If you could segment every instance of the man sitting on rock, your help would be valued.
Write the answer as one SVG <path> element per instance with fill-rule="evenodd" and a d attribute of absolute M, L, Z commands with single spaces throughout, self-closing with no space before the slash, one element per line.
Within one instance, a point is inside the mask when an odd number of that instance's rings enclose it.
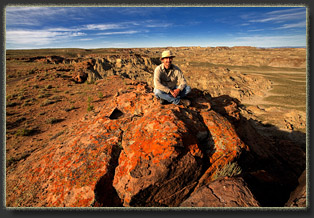
<path fill-rule="evenodd" d="M 188 86 L 182 72 L 176 65 L 172 64 L 172 61 L 175 56 L 173 55 L 171 51 L 167 50 L 162 52 L 161 61 L 163 63 L 157 66 L 154 72 L 154 93 L 159 100 L 160 98 L 160 103 L 163 104 L 170 103 L 178 105 L 179 104 L 186 106 L 188 106 L 192 103 L 187 99 L 183 99 L 191 90 L 190 86 Z"/>

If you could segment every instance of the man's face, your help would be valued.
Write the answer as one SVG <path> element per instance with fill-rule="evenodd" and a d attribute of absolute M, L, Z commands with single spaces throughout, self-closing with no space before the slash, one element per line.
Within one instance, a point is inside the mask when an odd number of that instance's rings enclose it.
<path fill-rule="evenodd" d="M 167 58 L 163 58 L 162 61 L 164 65 L 165 68 L 168 69 L 170 68 L 173 58 L 171 57 L 165 57 Z"/>

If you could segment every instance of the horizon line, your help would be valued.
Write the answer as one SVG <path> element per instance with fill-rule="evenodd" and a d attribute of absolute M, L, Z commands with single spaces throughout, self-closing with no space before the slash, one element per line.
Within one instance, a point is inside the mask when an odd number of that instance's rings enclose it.
<path fill-rule="evenodd" d="M 270 47 L 256 46 L 245 46 L 241 45 L 237 46 L 238 45 L 232 46 L 226 46 L 220 45 L 222 46 L 163 46 L 143 47 L 108 47 L 90 48 L 70 47 L 50 48 L 49 47 L 43 48 L 7 48 L 4 50 L 32 50 L 55 49 L 55 50 L 60 49 L 86 49 L 90 50 L 103 49 L 143 49 L 148 48 L 146 49 L 153 48 L 184 48 L 188 47 L 195 48 L 215 48 L 219 47 L 226 48 L 242 47 L 261 48 L 270 48 L 268 49 L 275 48 L 307 48 L 307 46 L 274 46 Z"/>

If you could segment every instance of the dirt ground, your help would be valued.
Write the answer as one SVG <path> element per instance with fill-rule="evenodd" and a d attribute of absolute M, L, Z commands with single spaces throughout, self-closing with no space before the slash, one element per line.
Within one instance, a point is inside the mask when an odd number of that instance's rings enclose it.
<path fill-rule="evenodd" d="M 71 76 L 71 72 L 58 69 L 55 69 L 52 64 L 51 69 L 39 70 L 32 74 L 25 75 L 25 67 L 21 65 L 15 67 L 16 72 L 22 75 L 10 79 L 11 71 L 8 71 L 7 77 L 6 90 L 7 105 L 6 112 L 6 158 L 7 174 L 11 172 L 16 164 L 26 158 L 33 152 L 44 147 L 58 138 L 65 134 L 77 125 L 78 121 L 82 121 L 87 118 L 93 116 L 97 113 L 98 108 L 106 104 L 106 98 L 119 91 L 119 84 L 123 83 L 123 78 L 118 77 L 114 79 L 102 80 L 106 89 L 99 89 L 96 83 L 92 84 L 85 83 L 81 84 L 77 84 L 70 80 Z M 7 63 L 8 69 L 10 69 L 10 63 Z M 29 68 L 36 67 L 36 63 Z"/>

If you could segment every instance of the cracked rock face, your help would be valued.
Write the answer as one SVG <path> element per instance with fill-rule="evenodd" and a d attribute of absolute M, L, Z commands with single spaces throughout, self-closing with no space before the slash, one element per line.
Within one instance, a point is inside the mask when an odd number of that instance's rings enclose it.
<path fill-rule="evenodd" d="M 207 185 L 205 185 L 200 188 L 194 193 L 186 200 L 179 206 L 184 207 L 260 207 L 260 205 L 251 192 L 244 180 L 240 177 L 234 177 L 236 178 L 219 179 Z"/>
<path fill-rule="evenodd" d="M 125 132 L 122 143 L 123 151 L 119 159 L 119 165 L 116 169 L 115 177 L 113 183 L 119 195 L 124 201 L 124 206 L 177 206 L 184 197 L 195 185 L 197 180 L 201 173 L 202 167 L 201 161 L 202 155 L 197 143 L 195 135 L 192 135 L 186 125 L 176 116 L 172 110 L 162 110 L 159 109 L 151 111 L 132 123 Z"/>

